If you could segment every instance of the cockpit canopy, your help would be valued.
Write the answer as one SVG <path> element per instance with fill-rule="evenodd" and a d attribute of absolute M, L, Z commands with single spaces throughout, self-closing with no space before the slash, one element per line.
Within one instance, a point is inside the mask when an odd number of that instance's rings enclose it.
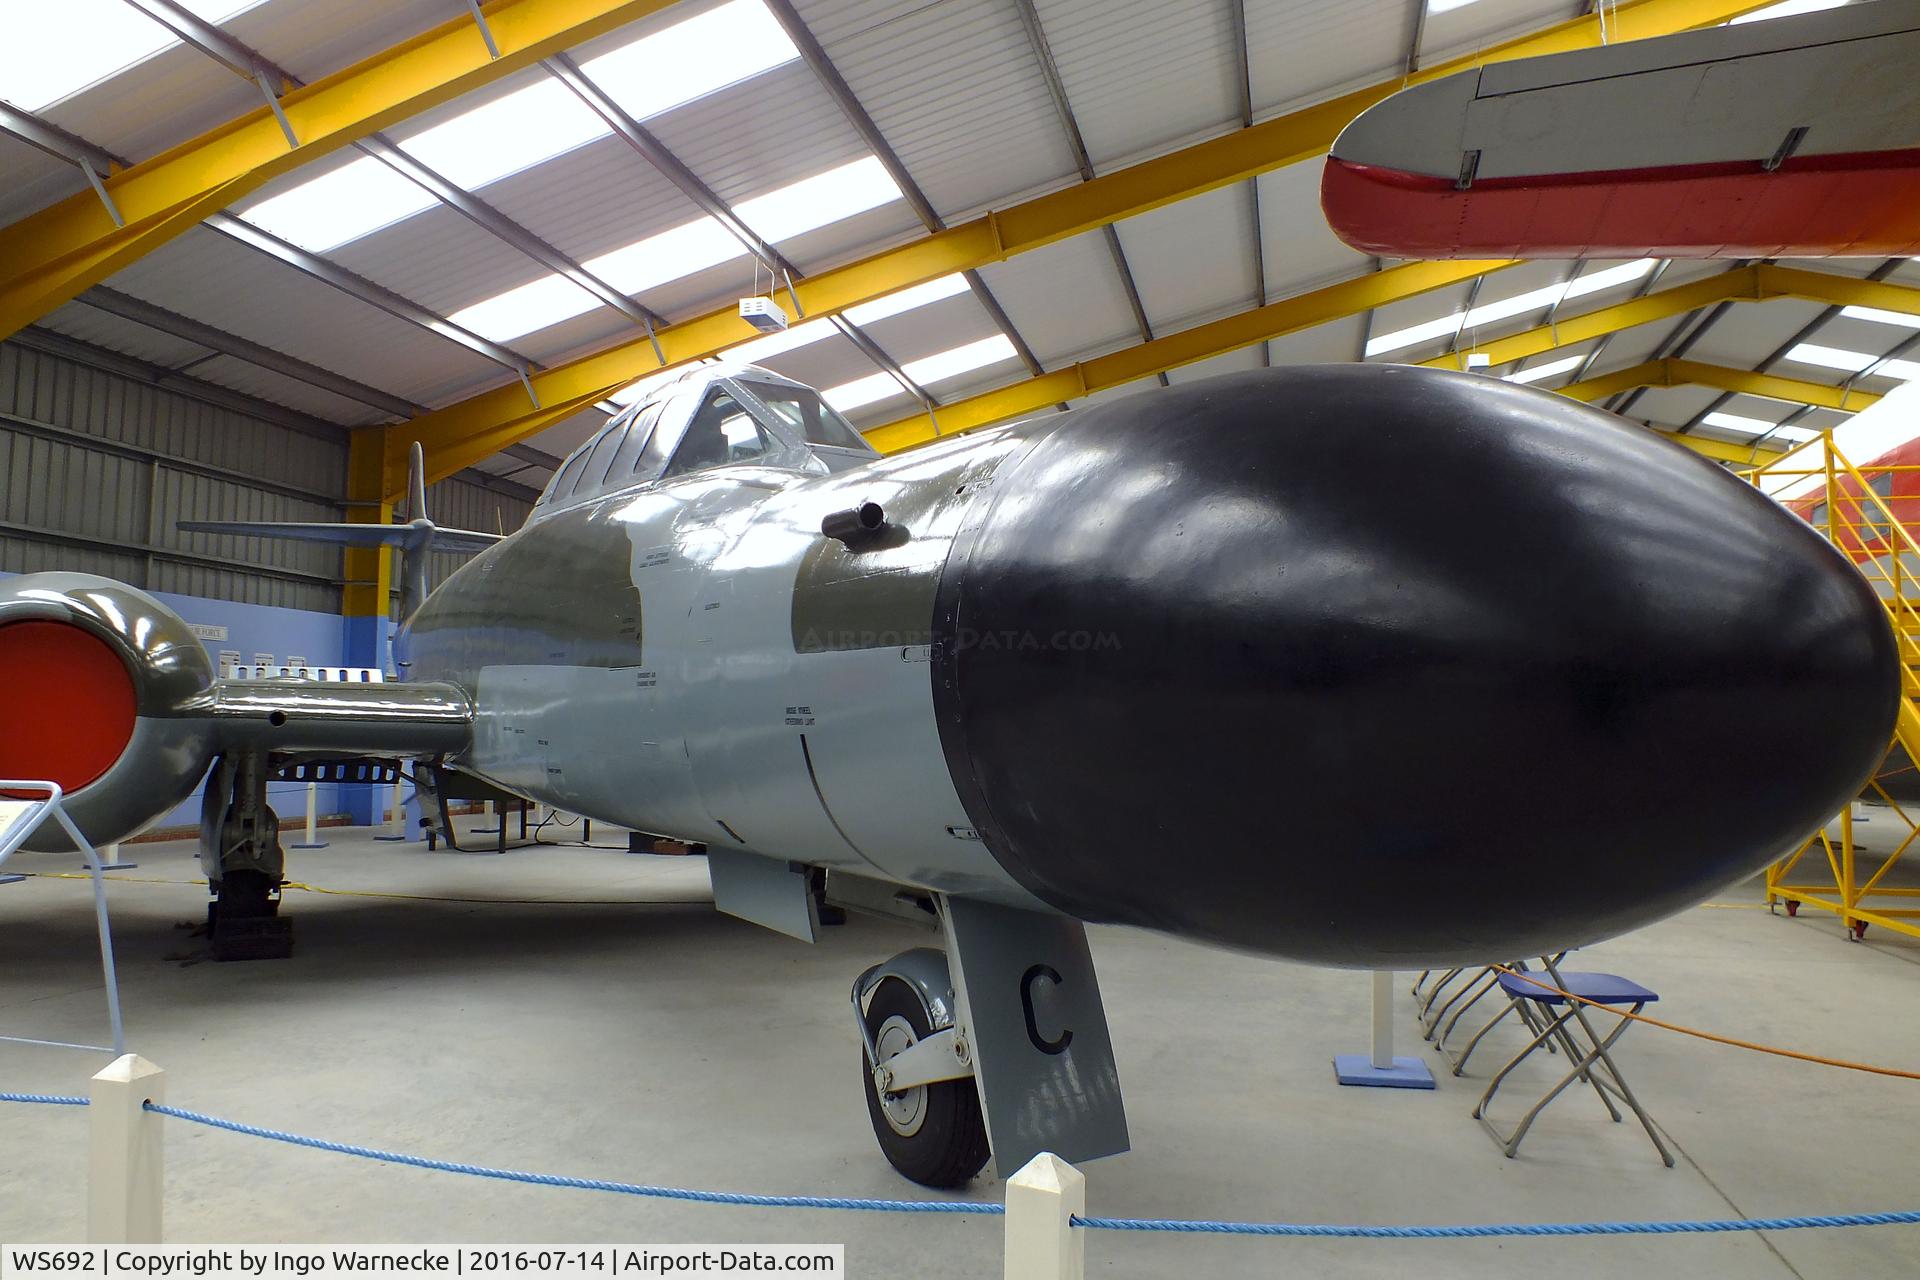
<path fill-rule="evenodd" d="M 566 459 L 535 506 L 536 515 L 620 490 L 723 466 L 746 463 L 790 470 L 824 473 L 869 461 L 877 452 L 815 390 L 759 367 L 704 365 L 661 383 L 617 415 Z"/>

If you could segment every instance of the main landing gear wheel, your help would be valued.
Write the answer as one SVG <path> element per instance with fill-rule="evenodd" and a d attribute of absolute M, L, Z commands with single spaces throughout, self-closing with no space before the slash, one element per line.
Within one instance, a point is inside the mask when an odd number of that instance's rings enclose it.
<path fill-rule="evenodd" d="M 986 1165 L 990 1151 L 976 1085 L 970 1078 L 917 1086 L 898 1093 L 883 1092 L 876 1081 L 862 1050 L 861 1063 L 869 1114 L 879 1144 L 888 1161 L 906 1178 L 932 1188 L 951 1188 L 965 1184 Z M 865 1015 L 866 1025 L 883 1063 L 932 1034 L 925 1010 L 909 985 L 899 979 L 887 978 L 873 992 Z"/>

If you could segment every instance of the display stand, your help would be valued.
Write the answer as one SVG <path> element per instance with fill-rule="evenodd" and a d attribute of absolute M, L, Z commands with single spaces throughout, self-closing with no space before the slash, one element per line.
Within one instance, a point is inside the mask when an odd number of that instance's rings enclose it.
<path fill-rule="evenodd" d="M 110 1047 L 0 1035 L 0 1041 L 113 1053 L 116 1057 L 125 1053 L 124 1034 L 105 889 L 104 868 L 98 852 L 85 838 L 63 808 L 63 790 L 54 782 L 38 780 L 0 780 L 0 792 L 17 798 L 19 793 L 44 793 L 43 798 L 30 800 L 0 832 L 0 885 L 24 881 L 27 875 L 5 873 L 5 863 L 49 818 L 59 824 L 78 851 L 82 852 L 93 883 L 97 928 L 112 1041 Z"/>
<path fill-rule="evenodd" d="M 1435 1082 L 1428 1065 L 1418 1057 L 1395 1057 L 1393 1052 L 1392 1011 L 1394 974 L 1390 971 L 1375 971 L 1372 976 L 1372 1042 L 1369 1054 L 1338 1054 L 1334 1060 L 1337 1081 L 1340 1085 L 1434 1090 Z"/>

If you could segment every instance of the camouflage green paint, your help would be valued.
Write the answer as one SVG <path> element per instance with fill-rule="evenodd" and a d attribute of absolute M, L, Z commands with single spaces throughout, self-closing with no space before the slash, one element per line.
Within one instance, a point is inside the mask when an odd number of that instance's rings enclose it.
<path fill-rule="evenodd" d="M 471 686 L 481 668 L 502 665 L 550 665 L 609 668 L 637 667 L 642 664 L 642 602 L 634 581 L 628 526 L 612 515 L 624 501 L 613 499 L 555 513 L 475 556 L 444 588 L 432 594 L 404 632 L 400 647 L 409 680 L 450 680 Z"/>
<path fill-rule="evenodd" d="M 1004 455 L 998 449 L 956 451 L 938 471 L 913 474 L 883 503 L 889 525 L 881 534 L 852 548 L 824 536 L 808 550 L 800 564 L 792 596 L 792 639 L 796 654 L 928 645 L 931 641 L 935 593 L 949 543 L 962 511 Z M 889 468 L 885 460 L 871 467 L 869 481 L 887 476 Z M 850 493 L 849 506 L 862 499 Z"/>

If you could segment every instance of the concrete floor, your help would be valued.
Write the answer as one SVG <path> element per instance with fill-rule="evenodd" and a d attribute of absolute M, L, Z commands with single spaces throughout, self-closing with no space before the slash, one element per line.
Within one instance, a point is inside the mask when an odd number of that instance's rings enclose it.
<path fill-rule="evenodd" d="M 869 1131 L 846 992 L 853 973 L 923 936 L 860 917 L 810 948 L 713 913 L 702 860 L 544 847 L 493 857 L 428 853 L 336 830 L 326 851 L 293 854 L 295 877 L 335 889 L 515 902 L 289 894 L 300 950 L 291 962 L 204 964 L 184 923 L 202 915 L 188 846 L 133 847 L 144 882 L 113 885 L 130 1045 L 167 1069 L 174 1104 L 298 1132 L 459 1160 L 612 1179 L 752 1191 L 899 1197 L 919 1194 L 883 1164 Z M 1920 1085 L 1738 1051 L 1642 1027 L 1623 1041 L 1622 1066 L 1681 1154 L 1668 1171 L 1635 1126 L 1610 1124 L 1592 1096 L 1569 1093 L 1543 1116 L 1517 1160 L 1505 1160 L 1468 1111 L 1511 1036 L 1433 1093 L 1338 1088 L 1329 1057 L 1365 1048 L 1368 978 L 1216 953 L 1137 931 L 1092 931 L 1128 1099 L 1135 1151 L 1088 1166 L 1091 1211 L 1110 1215 L 1397 1223 L 1756 1216 L 1920 1207 L 1911 1138 L 1920 1131 Z M 996 1220 L 723 1208 L 504 1184 L 371 1163 L 173 1123 L 168 1130 L 168 1237 L 175 1241 L 845 1241 L 851 1275 L 998 1276 L 1002 1236 Z M 1748 885 L 1668 922 L 1584 952 L 1580 964 L 1638 976 L 1666 997 L 1656 1012 L 1693 1026 L 1868 1062 L 1920 1066 L 1920 943 L 1882 937 L 1844 942 L 1832 917 L 1769 918 Z M 1587 1277 L 1692 1275 L 1853 1279 L 1920 1274 L 1920 1226 L 1702 1237 L 1406 1242 L 1276 1240 L 1093 1234 L 1089 1270 L 1100 1276 L 1222 1275 Z M 105 1033 L 85 884 L 40 878 L 0 888 L 0 1033 L 94 1042 Z M 84 1114 L 0 1103 L 0 1240 L 78 1240 L 84 1231 Z M 0 1044 L 0 1090 L 82 1092 L 99 1056 Z M 20 869 L 66 870 L 73 859 L 22 856 Z M 1415 1039 L 1412 1002 L 1402 995 L 1403 1052 Z M 981 1179 L 970 1194 L 997 1200 L 998 1181 Z M 1545 1080 L 1555 1058 L 1515 1085 Z"/>

